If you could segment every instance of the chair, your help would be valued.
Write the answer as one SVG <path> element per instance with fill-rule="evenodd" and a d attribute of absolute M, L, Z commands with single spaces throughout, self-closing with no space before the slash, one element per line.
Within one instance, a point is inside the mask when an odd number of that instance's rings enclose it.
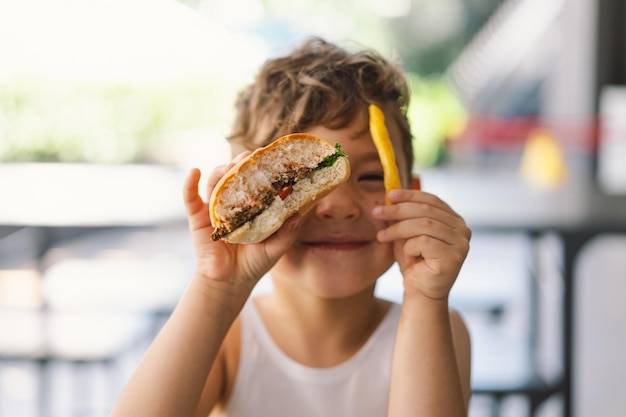
<path fill-rule="evenodd" d="M 626 319 L 626 304 L 624 300 L 626 287 L 626 236 L 606 234 L 597 236 L 583 249 L 576 268 L 577 275 L 576 284 L 577 288 L 575 326 L 575 345 L 576 377 L 574 381 L 574 408 L 578 417 L 594 416 L 613 417 L 623 416 L 626 409 L 626 396 L 624 396 L 623 381 L 626 370 L 626 362 L 623 355 L 626 350 L 626 336 L 623 330 L 623 324 Z"/>
<path fill-rule="evenodd" d="M 560 343 L 558 322 L 559 308 L 558 269 L 558 241 L 521 234 L 480 234 L 473 236 L 473 252 L 459 278 L 460 288 L 454 288 L 450 303 L 460 310 L 465 316 L 472 334 L 474 371 L 472 380 L 473 400 L 486 399 L 487 409 L 482 413 L 494 417 L 505 415 L 506 401 L 518 399 L 528 416 L 536 416 L 547 400 L 552 398 L 561 390 L 561 371 L 557 357 Z"/>
<path fill-rule="evenodd" d="M 16 395 L 4 377 L 0 379 L 0 415 L 36 415 L 40 417 L 59 416 L 106 416 L 125 381 L 178 299 L 188 280 L 185 258 L 189 245 L 185 245 L 186 229 L 178 227 L 164 230 L 156 228 L 126 228 L 94 230 L 53 243 L 29 270 L 5 269 L 0 272 L 0 375 L 20 375 L 28 389 Z M 14 294 L 30 297 L 19 302 Z M 11 287 L 11 295 L 3 290 Z"/>
<path fill-rule="evenodd" d="M 35 415 L 43 417 L 55 415 L 96 415 L 99 410 L 103 416 L 112 394 L 109 389 L 112 384 L 106 378 L 102 378 L 103 388 L 96 390 L 91 373 L 97 369 L 110 367 L 115 358 L 130 350 L 149 334 L 150 322 L 138 314 L 90 311 L 86 310 L 62 311 L 51 309 L 43 303 L 41 277 L 36 270 L 0 270 L 0 377 L 0 415 Z M 61 368 L 70 373 L 73 383 L 65 391 L 71 394 L 64 405 L 52 393 L 62 385 L 54 375 L 58 375 Z M 100 397 L 101 401 L 93 401 L 91 397 Z"/>

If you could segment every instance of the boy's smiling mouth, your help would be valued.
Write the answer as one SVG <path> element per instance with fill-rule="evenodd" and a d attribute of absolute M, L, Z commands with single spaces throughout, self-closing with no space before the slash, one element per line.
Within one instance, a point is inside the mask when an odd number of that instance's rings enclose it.
<path fill-rule="evenodd" d="M 329 236 L 321 238 L 304 241 L 301 243 L 306 246 L 318 249 L 337 250 L 352 250 L 359 249 L 370 244 L 372 240 L 363 237 L 349 236 Z"/>

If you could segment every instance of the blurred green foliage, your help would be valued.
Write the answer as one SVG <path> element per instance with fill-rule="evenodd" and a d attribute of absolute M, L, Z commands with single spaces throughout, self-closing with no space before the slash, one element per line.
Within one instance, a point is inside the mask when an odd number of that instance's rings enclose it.
<path fill-rule="evenodd" d="M 106 83 L 84 84 L 23 78 L 0 82 L 0 161 L 45 161 L 113 163 L 158 162 L 150 151 L 166 134 L 178 131 L 209 128 L 227 132 L 232 119 L 233 103 L 239 85 L 219 79 L 212 79 L 139 85 Z M 408 7 L 401 16 L 384 16 L 379 13 L 389 5 L 370 0 L 365 2 L 321 0 L 308 0 L 294 3 L 287 0 L 262 0 L 270 30 L 282 25 L 308 30 L 308 26 L 343 31 L 336 34 L 339 38 L 348 30 L 357 41 L 380 50 L 386 55 L 396 54 L 410 75 L 412 94 L 409 115 L 414 135 L 416 166 L 433 166 L 445 160 L 447 141 L 458 133 L 465 123 L 464 109 L 447 85 L 442 75 L 454 58 L 503 0 L 407 0 Z M 306 25 L 297 25 L 292 12 L 305 5 L 316 13 L 297 13 Z M 178 0 L 193 8 L 202 3 L 197 0 Z"/>
<path fill-rule="evenodd" d="M 412 89 L 408 116 L 414 138 L 413 146 L 416 166 L 421 167 L 433 166 L 441 163 L 446 155 L 446 143 L 458 135 L 466 125 L 467 115 L 464 106 L 450 89 L 442 76 L 435 76 L 421 77 L 416 74 L 409 74 L 409 81 Z"/>
<path fill-rule="evenodd" d="M 83 162 L 106 163 L 158 162 L 153 159 L 152 149 L 163 135 L 172 132 L 210 127 L 227 132 L 230 125 L 237 86 L 219 81 L 199 83 L 175 83 L 160 85 L 89 84 L 81 85 L 46 82 L 23 79 L 0 85 L 0 162 Z M 421 77 L 410 73 L 412 92 L 409 116 L 415 140 L 415 160 L 417 166 L 431 166 L 440 163 L 445 155 L 445 140 L 454 136 L 465 120 L 464 109 L 440 76 Z"/>
<path fill-rule="evenodd" d="M 130 162 L 152 162 L 149 150 L 160 135 L 174 131 L 210 126 L 225 129 L 230 122 L 234 87 L 222 81 L 176 82 L 161 84 L 132 85 L 120 84 L 78 84 L 36 80 L 24 78 L 0 84 L 0 161 L 125 163 Z"/>

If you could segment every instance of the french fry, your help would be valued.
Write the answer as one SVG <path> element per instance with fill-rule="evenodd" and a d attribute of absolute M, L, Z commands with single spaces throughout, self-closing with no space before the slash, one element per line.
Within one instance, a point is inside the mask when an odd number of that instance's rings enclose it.
<path fill-rule="evenodd" d="M 392 143 L 385 124 L 384 115 L 381 109 L 376 104 L 370 104 L 368 108 L 369 114 L 369 126 L 372 138 L 377 150 L 383 168 L 385 189 L 387 193 L 391 190 L 401 188 L 401 183 Z M 389 200 L 385 199 L 387 204 L 391 204 Z"/>

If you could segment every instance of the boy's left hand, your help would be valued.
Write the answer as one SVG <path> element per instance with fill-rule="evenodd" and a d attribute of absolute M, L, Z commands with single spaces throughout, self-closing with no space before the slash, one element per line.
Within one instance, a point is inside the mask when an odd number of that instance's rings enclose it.
<path fill-rule="evenodd" d="M 435 195 L 420 191 L 407 189 L 399 189 L 388 192 L 388 198 L 393 204 L 375 207 L 372 214 L 377 219 L 387 221 L 391 224 L 378 232 L 378 240 L 382 242 L 393 242 L 395 256 L 404 277 L 404 288 L 407 295 L 417 292 L 431 299 L 446 299 L 469 250 L 471 232 L 464 220 L 445 203 Z"/>

